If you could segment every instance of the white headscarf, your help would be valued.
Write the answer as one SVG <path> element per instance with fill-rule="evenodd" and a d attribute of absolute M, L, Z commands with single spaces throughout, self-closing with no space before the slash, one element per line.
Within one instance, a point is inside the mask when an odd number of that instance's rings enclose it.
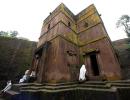
<path fill-rule="evenodd" d="M 28 75 L 29 74 L 29 70 L 26 70 L 25 73 L 25 75 Z"/>
<path fill-rule="evenodd" d="M 86 73 L 86 69 L 84 64 L 83 64 L 80 69 L 79 81 L 80 80 L 85 80 L 86 79 L 85 75 Z"/>

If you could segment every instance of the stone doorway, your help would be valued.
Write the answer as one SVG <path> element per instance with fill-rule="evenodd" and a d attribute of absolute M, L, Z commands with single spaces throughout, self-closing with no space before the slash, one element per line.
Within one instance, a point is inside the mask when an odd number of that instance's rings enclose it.
<path fill-rule="evenodd" d="M 88 74 L 87 75 L 90 81 L 91 80 L 100 80 L 101 76 L 101 74 L 99 60 L 98 55 L 100 54 L 97 52 L 89 52 L 91 53 L 86 53 L 84 56 L 84 63 L 86 66 L 87 72 Z"/>
<path fill-rule="evenodd" d="M 97 60 L 97 56 L 94 52 L 94 54 L 92 54 L 88 57 L 90 57 L 91 68 L 94 76 L 99 76 L 99 65 Z"/>

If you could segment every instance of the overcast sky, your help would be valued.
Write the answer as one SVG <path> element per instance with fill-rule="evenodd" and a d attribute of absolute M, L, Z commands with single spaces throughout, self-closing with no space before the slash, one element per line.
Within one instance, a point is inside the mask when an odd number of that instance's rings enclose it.
<path fill-rule="evenodd" d="M 49 14 L 51 12 L 61 3 L 63 3 L 75 14 L 77 14 L 78 13 L 91 4 L 94 4 L 96 7 L 98 11 L 102 16 L 101 16 L 105 25 L 107 31 L 111 39 L 111 40 L 115 40 L 123 38 L 127 37 L 126 36 L 122 28 L 116 28 L 116 22 L 121 15 L 126 14 L 130 15 L 130 1 L 126 0 L 0 0 L 0 32 L 1 30 L 6 31 L 15 30 L 19 32 L 19 36 L 22 37 L 28 38 L 30 40 L 34 41 L 38 41 L 38 39 L 40 35 L 41 29 L 43 22 L 43 21 Z"/>

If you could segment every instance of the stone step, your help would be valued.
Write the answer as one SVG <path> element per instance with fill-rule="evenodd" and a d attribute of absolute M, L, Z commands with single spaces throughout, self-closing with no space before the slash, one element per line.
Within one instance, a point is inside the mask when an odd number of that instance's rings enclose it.
<path fill-rule="evenodd" d="M 21 95 L 24 95 L 24 98 L 26 95 L 26 98 L 30 98 L 25 100 L 62 100 L 62 97 L 64 97 L 64 100 L 118 100 L 118 98 L 117 91 L 113 89 L 101 89 L 85 88 L 78 88 L 76 91 L 76 89 L 65 91 L 66 90 L 62 91 L 58 91 L 52 92 L 52 89 L 51 92 L 43 91 L 36 92 L 32 91 L 23 91 Z M 36 98 L 38 99 L 33 99 Z M 39 98 L 40 97 L 42 98 Z"/>
<path fill-rule="evenodd" d="M 19 92 L 14 91 L 10 90 L 8 91 L 7 91 L 3 93 L 2 94 L 1 98 L 4 100 L 12 100 L 13 96 L 19 95 L 21 93 Z"/>
<path fill-rule="evenodd" d="M 64 84 L 51 84 L 47 85 L 46 83 L 46 85 L 36 84 L 23 84 L 19 86 L 21 88 L 21 90 L 30 90 L 28 89 L 32 90 L 36 90 L 40 89 L 40 90 L 44 89 L 45 91 L 45 89 L 52 90 L 62 89 L 71 88 L 81 87 L 88 88 L 97 88 L 108 89 L 114 86 L 115 87 L 130 87 L 130 84 L 128 82 L 124 84 L 125 83 L 114 82 L 110 83 L 112 82 L 84 82 L 86 83 L 78 84 L 69 84 L 71 83 L 67 84 L 62 85 Z M 18 86 L 19 85 L 16 85 L 14 86 Z"/>
<path fill-rule="evenodd" d="M 127 100 L 127 98 L 130 98 L 130 81 L 122 81 L 124 82 L 116 81 L 87 81 L 79 84 L 77 81 L 77 83 L 72 82 L 68 83 L 50 84 L 47 83 L 43 84 L 32 83 L 26 84 L 28 83 L 20 84 L 14 84 L 12 90 L 17 90 L 17 88 L 19 88 L 20 94 L 17 94 L 18 91 L 17 91 L 9 93 L 8 97 L 13 95 L 14 98 L 21 98 L 19 99 L 13 99 L 16 100 L 53 100 L 63 100 L 59 98 L 65 97 L 65 100 Z M 16 92 L 16 94 L 14 93 Z M 120 98 L 122 99 L 119 99 Z"/>

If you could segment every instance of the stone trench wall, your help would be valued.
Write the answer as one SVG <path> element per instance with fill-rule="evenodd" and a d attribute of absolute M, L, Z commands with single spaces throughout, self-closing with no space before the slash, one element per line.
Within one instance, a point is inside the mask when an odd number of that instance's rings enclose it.
<path fill-rule="evenodd" d="M 122 71 L 123 79 L 130 79 L 130 60 L 129 62 L 130 56 L 130 38 L 126 38 L 124 39 L 118 40 L 113 42 L 113 45 L 116 51 L 116 54 L 119 60 L 121 67 Z"/>
<path fill-rule="evenodd" d="M 36 42 L 29 41 L 15 38 L 1 37 L 0 38 L 0 89 L 4 87 L 6 84 L 7 80 L 12 80 L 14 84 L 15 83 L 18 82 L 19 78 L 24 74 L 25 70 L 29 68 L 28 64 L 30 64 L 31 66 L 32 58 L 33 54 L 36 47 Z"/>

